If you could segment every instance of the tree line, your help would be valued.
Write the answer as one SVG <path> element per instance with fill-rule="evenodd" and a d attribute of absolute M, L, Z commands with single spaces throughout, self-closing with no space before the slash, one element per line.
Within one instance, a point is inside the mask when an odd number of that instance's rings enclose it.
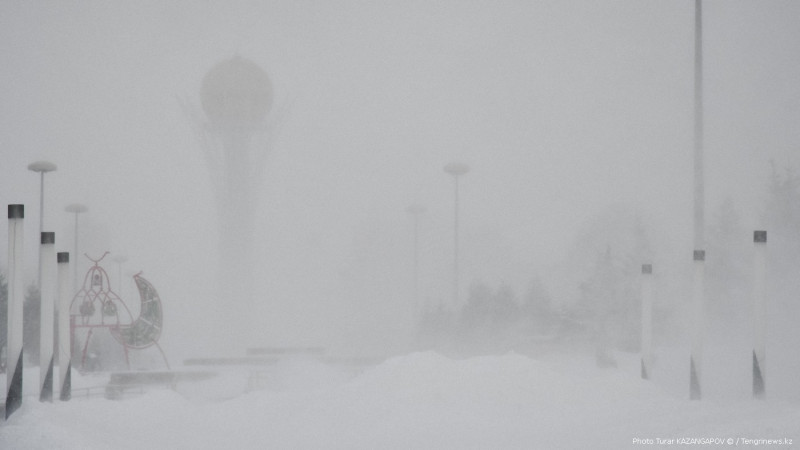
<path fill-rule="evenodd" d="M 566 286 L 547 287 L 539 276 L 533 276 L 527 291 L 520 297 L 507 286 L 490 286 L 479 281 L 472 284 L 465 302 L 457 311 L 437 308 L 422 313 L 416 346 L 420 349 L 433 348 L 460 354 L 540 351 L 550 345 L 580 344 L 597 347 L 599 364 L 613 364 L 612 350 L 639 351 L 641 330 L 641 304 L 639 282 L 642 265 L 660 259 L 652 244 L 661 230 L 656 230 L 634 211 L 613 207 L 588 221 L 567 253 L 561 273 L 566 280 Z M 752 268 L 753 229 L 746 229 L 734 202 L 727 198 L 711 211 L 706 234 L 706 307 L 710 315 L 723 321 L 744 320 L 749 315 Z M 800 175 L 791 168 L 780 170 L 773 166 L 765 187 L 766 195 L 757 215 L 768 233 L 771 297 L 774 307 L 794 318 L 800 313 L 797 296 L 800 291 L 800 242 Z M 667 289 L 654 304 L 654 332 L 663 335 L 677 334 L 686 331 L 681 319 L 687 315 L 689 296 L 685 290 Z M 671 274 L 680 281 L 668 280 L 664 284 L 688 285 L 689 264 L 685 273 Z"/>

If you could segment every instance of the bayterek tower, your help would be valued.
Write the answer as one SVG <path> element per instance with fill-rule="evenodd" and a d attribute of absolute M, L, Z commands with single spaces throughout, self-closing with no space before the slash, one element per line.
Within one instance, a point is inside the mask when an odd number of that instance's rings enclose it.
<path fill-rule="evenodd" d="M 203 78 L 200 95 L 204 117 L 200 117 L 204 152 L 215 189 L 219 231 L 219 285 L 216 301 L 223 319 L 230 320 L 231 330 L 238 329 L 238 339 L 253 339 L 256 324 L 253 318 L 258 297 L 254 291 L 254 223 L 259 204 L 258 192 L 263 176 L 268 148 L 268 130 L 267 121 L 273 99 L 272 83 L 266 73 L 255 63 L 239 56 L 235 56 L 213 66 Z"/>

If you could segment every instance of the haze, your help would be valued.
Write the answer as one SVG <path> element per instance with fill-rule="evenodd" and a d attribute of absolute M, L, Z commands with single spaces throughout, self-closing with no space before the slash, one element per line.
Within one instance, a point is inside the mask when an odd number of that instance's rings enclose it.
<path fill-rule="evenodd" d="M 412 204 L 426 205 L 420 221 L 420 298 L 425 306 L 451 303 L 453 185 L 442 166 L 456 159 L 472 167 L 461 183 L 461 302 L 474 282 L 508 286 L 520 296 L 537 277 L 558 297 L 574 288 L 562 268 L 579 244 L 579 234 L 607 216 L 638 217 L 651 227 L 653 252 L 666 272 L 682 273 L 692 251 L 693 1 L 611 1 L 437 2 L 278 1 L 1 2 L 0 17 L 0 204 L 26 204 L 26 283 L 35 280 L 39 179 L 26 165 L 40 159 L 56 162 L 59 170 L 46 176 L 45 229 L 55 231 L 58 251 L 72 251 L 73 217 L 63 207 L 77 201 L 90 207 L 79 228 L 83 251 L 96 258 L 106 250 L 129 257 L 122 270 L 128 275 L 141 271 L 158 289 L 164 302 L 165 328 L 161 343 L 170 356 L 229 350 L 215 347 L 216 338 L 232 325 L 214 320 L 214 301 L 240 308 L 237 299 L 216 299 L 217 218 L 210 179 L 194 125 L 181 103 L 198 104 L 201 79 L 214 64 L 239 54 L 266 70 L 275 88 L 274 125 L 263 183 L 256 205 L 258 293 L 263 345 L 319 345 L 346 354 L 382 355 L 407 349 L 414 336 L 416 306 L 413 300 L 413 224 L 405 209 Z M 800 143 L 800 2 L 708 1 L 704 5 L 706 191 L 709 214 L 730 198 L 745 229 L 759 229 L 770 166 L 798 168 Z M 135 304 L 135 288 L 127 276 L 122 299 Z"/>

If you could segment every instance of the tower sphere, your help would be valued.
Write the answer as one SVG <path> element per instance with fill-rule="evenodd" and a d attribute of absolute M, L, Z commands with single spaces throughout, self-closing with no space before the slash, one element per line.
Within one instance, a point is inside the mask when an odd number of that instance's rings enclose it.
<path fill-rule="evenodd" d="M 212 127 L 223 130 L 245 130 L 257 128 L 262 125 L 272 103 L 273 93 L 271 81 L 265 72 L 257 65 L 251 61 L 237 55 L 232 58 L 221 62 L 212 67 L 203 79 L 200 95 L 203 109 Z"/>

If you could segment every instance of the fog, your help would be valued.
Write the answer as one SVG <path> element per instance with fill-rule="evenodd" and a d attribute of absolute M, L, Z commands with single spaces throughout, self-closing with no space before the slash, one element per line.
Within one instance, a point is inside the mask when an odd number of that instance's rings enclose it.
<path fill-rule="evenodd" d="M 473 283 L 509 287 L 520 299 L 537 278 L 557 302 L 567 302 L 579 288 L 576 271 L 639 222 L 646 224 L 656 272 L 663 273 L 661 301 L 682 304 L 689 280 L 692 221 L 694 6 L 693 1 L 571 1 L 519 2 L 337 2 L 283 1 L 1 2 L 0 19 L 0 204 L 26 204 L 26 285 L 36 277 L 39 176 L 25 169 L 34 160 L 53 161 L 59 169 L 45 176 L 45 231 L 55 231 L 57 251 L 73 251 L 74 217 L 63 209 L 75 201 L 89 206 L 79 225 L 81 253 L 124 255 L 122 299 L 135 306 L 137 296 L 130 275 L 141 271 L 157 288 L 164 304 L 165 328 L 160 342 L 170 357 L 240 352 L 249 345 L 319 346 L 343 355 L 390 355 L 412 349 L 420 307 L 461 308 Z M 735 206 L 743 230 L 761 229 L 771 163 L 781 171 L 800 166 L 800 4 L 794 2 L 712 1 L 704 2 L 705 159 L 708 218 L 728 200 Z M 263 180 L 252 205 L 255 216 L 255 312 L 237 298 L 219 298 L 218 223 L 214 190 L 195 123 L 185 106 L 199 107 L 201 82 L 211 66 L 238 55 L 259 65 L 270 77 L 274 92 Z M 460 181 L 460 305 L 452 305 L 453 181 L 442 166 L 457 159 L 472 168 Z M 224 348 L 217 340 L 252 316 L 258 317 L 257 341 Z M 413 203 L 427 207 L 419 222 L 419 288 L 414 300 L 413 271 L 414 222 L 405 209 Z M 243 322 L 223 323 L 219 308 L 232 308 Z M 594 232 L 605 236 L 589 245 L 581 237 Z M 118 267 L 107 259 L 106 269 L 115 278 Z M 90 265 L 81 257 L 81 274 Z"/>

